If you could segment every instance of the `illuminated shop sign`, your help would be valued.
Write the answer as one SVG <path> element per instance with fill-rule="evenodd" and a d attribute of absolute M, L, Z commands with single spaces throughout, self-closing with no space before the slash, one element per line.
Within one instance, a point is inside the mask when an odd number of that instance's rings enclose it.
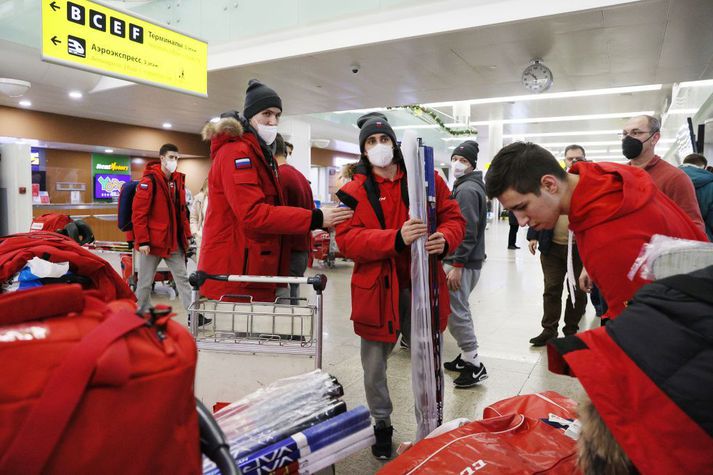
<path fill-rule="evenodd" d="M 130 175 L 116 174 L 96 174 L 94 177 L 94 199 L 108 199 L 117 198 L 124 184 L 125 184 L 132 180 Z"/>

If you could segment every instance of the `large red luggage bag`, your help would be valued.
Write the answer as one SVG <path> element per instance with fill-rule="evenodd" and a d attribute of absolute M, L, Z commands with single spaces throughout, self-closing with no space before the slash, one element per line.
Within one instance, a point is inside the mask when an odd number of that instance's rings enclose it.
<path fill-rule="evenodd" d="M 471 422 L 437 437 L 424 439 L 382 468 L 378 473 L 382 475 L 401 475 L 408 474 L 431 475 L 462 474 L 555 474 L 560 475 L 577 473 L 576 466 L 576 442 L 557 429 L 538 419 L 534 419 L 518 414 L 510 414 L 504 416 Z"/>
<path fill-rule="evenodd" d="M 72 278 L 81 280 L 82 285 L 62 283 L 0 294 L 0 429 L 0 474 L 76 474 L 201 473 L 201 463 L 198 422 L 193 388 L 197 354 L 193 338 L 185 328 L 171 320 L 167 309 L 146 317 L 137 316 L 132 294 L 127 285 L 108 263 L 67 238 L 55 233 L 38 232 L 0 238 L 0 281 L 8 280 L 34 257 L 56 262 L 69 262 Z"/>
<path fill-rule="evenodd" d="M 84 292 L 78 284 L 47 286 L 0 295 L 0 380 L 6 382 L 0 386 L 0 473 L 20 474 L 157 473 L 201 473 L 201 463 L 198 423 L 193 388 L 197 354 L 194 342 L 188 331 L 165 315 L 157 319 L 145 319 L 135 314 L 135 304 L 127 300 L 106 303 L 93 292 Z"/>

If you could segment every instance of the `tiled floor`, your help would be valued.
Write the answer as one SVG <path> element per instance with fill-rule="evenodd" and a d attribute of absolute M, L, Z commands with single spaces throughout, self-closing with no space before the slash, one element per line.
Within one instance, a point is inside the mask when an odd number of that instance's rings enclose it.
<path fill-rule="evenodd" d="M 584 394 L 576 380 L 548 373 L 545 348 L 532 348 L 527 341 L 539 333 L 542 308 L 542 274 L 538 256 L 533 256 L 527 251 L 523 229 L 519 234 L 521 250 L 507 250 L 507 221 L 492 223 L 486 234 L 487 261 L 482 272 L 480 281 L 470 299 L 480 348 L 479 353 L 490 377 L 477 387 L 469 389 L 455 389 L 452 383 L 453 374 L 446 373 L 445 420 L 461 417 L 477 419 L 488 404 L 515 395 L 553 389 L 578 400 Z M 350 408 L 365 403 L 359 351 L 359 339 L 354 333 L 349 319 L 350 309 L 349 282 L 352 268 L 349 263 L 339 261 L 335 269 L 314 268 L 310 273 L 323 272 L 330 279 L 325 294 L 325 314 L 323 368 L 338 378 L 345 388 L 345 398 Z M 389 360 L 388 378 L 394 409 L 393 418 L 395 444 L 413 439 L 415 431 L 409 352 L 396 348 Z M 376 472 L 382 465 L 365 450 L 338 464 L 336 470 L 338 474 L 367 474 Z M 216 372 L 199 368 L 197 383 L 198 388 L 225 385 L 226 381 L 217 381 Z M 237 367 L 228 361 L 228 355 L 211 355 L 215 363 L 240 376 L 242 364 Z M 459 353 L 453 337 L 446 331 L 444 359 L 451 359 Z M 599 324 L 590 305 L 580 327 L 586 329 Z M 263 371 L 257 386 L 271 382 L 270 372 Z M 185 312 L 179 312 L 179 320 L 185 321 Z"/>

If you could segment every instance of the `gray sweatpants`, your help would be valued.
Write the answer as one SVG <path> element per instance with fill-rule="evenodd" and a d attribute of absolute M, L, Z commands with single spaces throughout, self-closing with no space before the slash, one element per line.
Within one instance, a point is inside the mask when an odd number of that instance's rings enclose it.
<path fill-rule="evenodd" d="M 387 360 L 396 343 L 389 343 L 367 340 L 361 337 L 360 353 L 364 376 L 365 393 L 370 412 L 375 421 L 384 421 L 387 426 L 391 425 L 390 415 L 393 409 L 389 393 L 387 381 Z M 405 335 L 410 336 L 410 289 L 405 289 L 400 291 L 399 311 L 400 315 L 400 326 Z"/>
<path fill-rule="evenodd" d="M 138 280 L 135 294 L 137 298 L 137 304 L 139 309 L 143 309 L 151 306 L 150 296 L 155 274 L 158 267 L 162 259 L 165 261 L 170 270 L 183 305 L 187 310 L 191 303 L 191 289 L 188 279 L 184 252 L 179 249 L 167 258 L 162 258 L 154 255 L 144 255 L 140 253 L 136 253 L 138 261 Z"/>
<path fill-rule="evenodd" d="M 461 286 L 459 290 L 455 291 L 449 291 L 451 314 L 449 315 L 448 328 L 455 339 L 459 347 L 462 352 L 473 351 L 477 351 L 478 345 L 469 304 L 469 297 L 478 282 L 480 277 L 481 269 L 472 269 L 462 268 Z M 453 267 L 444 263 L 444 270 L 447 274 Z"/>

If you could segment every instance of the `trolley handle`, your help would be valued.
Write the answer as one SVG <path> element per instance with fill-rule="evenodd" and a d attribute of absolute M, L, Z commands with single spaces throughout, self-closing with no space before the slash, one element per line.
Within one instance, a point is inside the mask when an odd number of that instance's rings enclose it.
<path fill-rule="evenodd" d="M 314 276 L 306 277 L 267 276 L 237 275 L 225 275 L 227 274 L 216 275 L 208 274 L 202 271 L 196 271 L 190 275 L 189 280 L 193 290 L 197 290 L 208 280 L 213 280 L 229 282 L 244 282 L 261 283 L 284 284 L 305 284 L 312 285 L 316 292 L 320 293 L 326 288 L 327 280 L 327 276 L 323 274 L 318 274 Z"/>

